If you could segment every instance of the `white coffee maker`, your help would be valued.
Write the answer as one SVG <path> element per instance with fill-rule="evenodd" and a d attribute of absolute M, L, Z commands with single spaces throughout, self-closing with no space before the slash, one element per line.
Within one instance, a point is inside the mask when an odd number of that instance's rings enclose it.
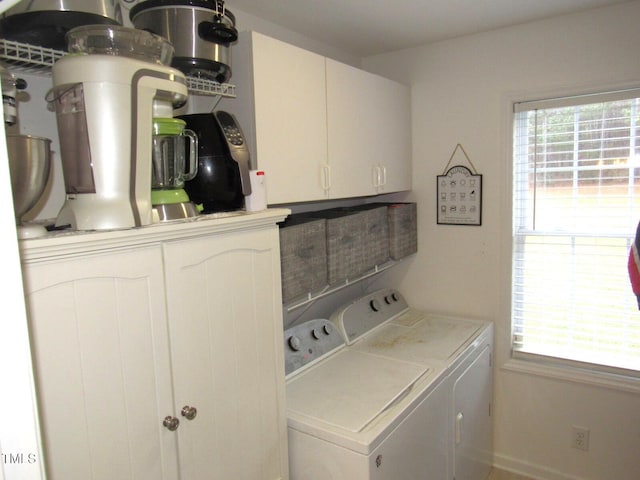
<path fill-rule="evenodd" d="M 98 230 L 132 228 L 152 223 L 151 183 L 153 117 L 173 117 L 173 108 L 181 107 L 186 102 L 188 93 L 184 74 L 168 66 L 173 52 L 171 44 L 163 38 L 145 31 L 116 26 L 90 25 L 71 30 L 67 35 L 70 54 L 57 61 L 53 67 L 53 91 L 57 120 L 66 192 L 66 199 L 56 221 L 57 226 L 69 225 L 77 230 Z"/>

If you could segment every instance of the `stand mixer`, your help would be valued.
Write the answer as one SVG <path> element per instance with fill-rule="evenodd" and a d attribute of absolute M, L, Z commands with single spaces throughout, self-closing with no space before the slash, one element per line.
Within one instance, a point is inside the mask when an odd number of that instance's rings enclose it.
<path fill-rule="evenodd" d="M 44 236 L 47 232 L 43 225 L 36 223 L 23 223 L 21 218 L 36 205 L 45 190 L 48 181 L 51 164 L 51 139 L 29 135 L 7 134 L 6 139 L 10 170 L 14 212 L 16 221 L 18 238 L 23 239 Z M 12 73 L 0 66 L 0 74 L 2 89 L 4 122 L 7 126 L 17 124 L 18 118 L 16 91 L 26 88 L 26 82 L 15 77 Z"/>
<path fill-rule="evenodd" d="M 77 230 L 100 230 L 130 228 L 151 224 L 153 219 L 151 196 L 152 168 L 152 131 L 154 116 L 173 117 L 173 109 L 186 103 L 188 93 L 184 74 L 168 66 L 173 52 L 171 44 L 163 38 L 148 32 L 118 26 L 90 25 L 73 29 L 67 35 L 68 46 L 71 53 L 57 61 L 53 67 L 53 90 L 60 144 L 66 192 L 66 199 L 56 221 L 57 226 L 69 225 Z"/>

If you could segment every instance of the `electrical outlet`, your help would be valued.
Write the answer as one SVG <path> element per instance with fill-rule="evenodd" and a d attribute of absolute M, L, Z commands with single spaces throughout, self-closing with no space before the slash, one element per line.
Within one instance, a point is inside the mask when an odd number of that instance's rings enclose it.
<path fill-rule="evenodd" d="M 573 425 L 572 428 L 572 447 L 578 449 L 585 451 L 589 451 L 589 434 L 590 432 L 588 428 Z"/>

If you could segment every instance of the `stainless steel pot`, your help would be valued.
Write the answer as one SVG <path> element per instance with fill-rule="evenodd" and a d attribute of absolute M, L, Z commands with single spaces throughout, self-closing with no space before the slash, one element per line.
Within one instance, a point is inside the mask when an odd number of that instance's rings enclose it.
<path fill-rule="evenodd" d="M 131 9 L 130 18 L 136 28 L 150 31 L 166 38 L 173 44 L 175 51 L 172 65 L 187 75 L 207 78 L 222 83 L 227 82 L 231 76 L 231 44 L 237 40 L 238 33 L 235 27 L 235 16 L 224 5 L 222 0 L 147 0 L 139 3 Z"/>
<path fill-rule="evenodd" d="M 0 36 L 7 39 L 60 50 L 66 50 L 65 36 L 68 31 L 78 26 L 92 24 L 122 24 L 122 14 L 119 0 L 24 0 L 4 13 L 0 20 Z"/>

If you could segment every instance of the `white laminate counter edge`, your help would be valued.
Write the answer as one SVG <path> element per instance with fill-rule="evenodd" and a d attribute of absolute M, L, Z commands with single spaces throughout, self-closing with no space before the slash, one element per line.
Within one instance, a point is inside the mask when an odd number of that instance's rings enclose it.
<path fill-rule="evenodd" d="M 54 232 L 39 238 L 20 240 L 19 245 L 22 262 L 27 263 L 51 259 L 58 259 L 84 253 L 124 249 L 161 242 L 226 232 L 257 228 L 283 221 L 291 212 L 287 209 L 268 209 L 263 211 L 250 213 L 238 212 L 204 215 L 181 221 L 158 223 L 143 227 L 118 230 L 84 232 L 76 231 Z"/>

